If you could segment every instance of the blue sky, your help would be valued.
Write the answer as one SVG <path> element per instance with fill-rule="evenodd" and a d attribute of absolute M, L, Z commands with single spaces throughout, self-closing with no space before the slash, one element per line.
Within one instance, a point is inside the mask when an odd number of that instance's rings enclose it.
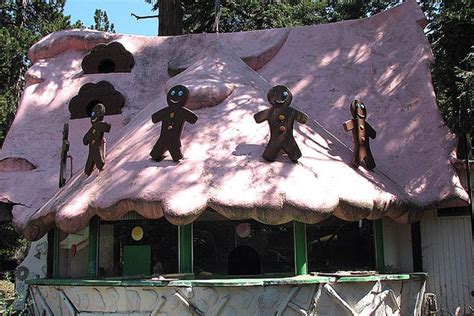
<path fill-rule="evenodd" d="M 104 0 L 100 1 L 94 0 L 67 0 L 65 7 L 65 14 L 70 16 L 73 23 L 77 20 L 81 20 L 85 26 L 89 27 L 94 24 L 93 17 L 96 9 L 100 9 L 106 11 L 110 21 L 114 23 L 115 29 L 117 33 L 142 35 L 154 36 L 157 34 L 158 20 L 157 18 L 137 20 L 129 14 L 134 13 L 140 16 L 147 15 L 154 15 L 157 13 L 152 11 L 152 5 L 145 2 L 145 0 Z"/>

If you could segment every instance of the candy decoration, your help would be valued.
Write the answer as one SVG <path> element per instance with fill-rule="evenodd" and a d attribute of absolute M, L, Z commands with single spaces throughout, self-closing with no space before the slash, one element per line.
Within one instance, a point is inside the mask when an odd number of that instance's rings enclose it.
<path fill-rule="evenodd" d="M 150 154 L 153 160 L 160 161 L 164 159 L 164 152 L 169 151 L 174 162 L 176 162 L 183 158 L 183 155 L 181 151 L 181 135 L 185 121 L 186 122 L 193 124 L 198 120 L 198 116 L 188 109 L 184 107 L 189 97 L 189 91 L 184 85 L 177 85 L 170 89 L 167 95 L 167 100 L 168 106 L 160 110 L 152 115 L 152 122 L 155 123 L 162 122 L 160 136 L 153 148 Z"/>
<path fill-rule="evenodd" d="M 285 86 L 281 85 L 277 85 L 269 90 L 267 96 L 268 100 L 272 107 L 255 114 L 254 118 L 257 123 L 268 121 L 270 129 L 270 139 L 263 154 L 264 158 L 269 161 L 274 161 L 281 150 L 285 152 L 292 161 L 296 163 L 302 155 L 293 135 L 294 120 L 304 125 L 308 119 L 308 115 L 294 108 L 289 106 L 292 101 L 292 95 L 289 89 Z"/>
<path fill-rule="evenodd" d="M 104 145 L 104 133 L 110 132 L 111 128 L 111 124 L 103 121 L 105 114 L 105 107 L 102 103 L 97 103 L 93 108 L 91 115 L 91 120 L 92 126 L 85 135 L 83 139 L 83 145 L 89 145 L 89 152 L 85 167 L 85 172 L 89 177 L 95 165 L 99 170 L 102 170 L 105 164 Z"/>
<path fill-rule="evenodd" d="M 343 125 L 345 131 L 352 131 L 353 137 L 353 159 L 352 164 L 354 168 L 358 168 L 362 161 L 367 169 L 372 170 L 377 166 L 371 152 L 369 142 L 369 138 L 375 139 L 376 135 L 376 132 L 370 124 L 366 122 L 367 110 L 364 104 L 361 100 L 353 100 L 350 106 L 350 109 L 353 119 L 344 122 Z"/>

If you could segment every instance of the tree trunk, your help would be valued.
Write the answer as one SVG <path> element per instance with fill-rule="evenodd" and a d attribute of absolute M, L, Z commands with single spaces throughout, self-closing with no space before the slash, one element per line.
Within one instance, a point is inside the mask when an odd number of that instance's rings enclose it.
<path fill-rule="evenodd" d="M 183 32 L 183 13 L 181 0 L 159 0 L 159 29 L 158 36 L 166 36 L 181 35 Z"/>

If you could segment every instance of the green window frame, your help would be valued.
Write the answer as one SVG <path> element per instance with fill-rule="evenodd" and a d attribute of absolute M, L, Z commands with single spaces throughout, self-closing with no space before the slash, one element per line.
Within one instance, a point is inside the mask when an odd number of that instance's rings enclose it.
<path fill-rule="evenodd" d="M 180 274 L 189 273 L 193 273 L 193 223 L 189 223 L 191 224 L 179 226 L 178 231 L 178 251 L 179 257 L 178 261 L 179 271 Z"/>
<path fill-rule="evenodd" d="M 179 226 L 178 231 L 179 274 L 193 273 L 193 223 Z M 294 221 L 294 247 L 295 275 L 304 275 L 308 273 L 307 243 L 306 234 L 306 224 L 298 221 Z M 88 261 L 88 276 L 95 279 L 98 275 L 98 251 L 99 229 L 99 218 L 96 216 L 91 219 L 89 226 L 90 235 L 89 238 Z M 50 239 L 53 243 L 52 252 L 53 250 L 52 261 L 53 273 L 52 278 L 58 278 L 59 274 L 59 230 L 56 226 L 51 232 L 52 236 Z M 383 252 L 383 243 L 382 250 Z"/>

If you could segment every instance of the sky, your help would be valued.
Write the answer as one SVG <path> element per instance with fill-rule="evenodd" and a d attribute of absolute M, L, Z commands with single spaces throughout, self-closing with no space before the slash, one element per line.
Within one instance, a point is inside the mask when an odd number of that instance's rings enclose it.
<path fill-rule="evenodd" d="M 116 33 L 141 35 L 156 36 L 158 25 L 158 18 L 136 20 L 131 13 L 141 16 L 148 15 L 157 15 L 152 10 L 152 5 L 145 2 L 145 0 L 103 0 L 99 1 L 95 0 L 67 0 L 65 7 L 65 14 L 71 16 L 71 23 L 73 23 L 80 19 L 87 28 L 94 24 L 93 18 L 96 9 L 106 10 L 110 22 L 114 24 Z"/>

